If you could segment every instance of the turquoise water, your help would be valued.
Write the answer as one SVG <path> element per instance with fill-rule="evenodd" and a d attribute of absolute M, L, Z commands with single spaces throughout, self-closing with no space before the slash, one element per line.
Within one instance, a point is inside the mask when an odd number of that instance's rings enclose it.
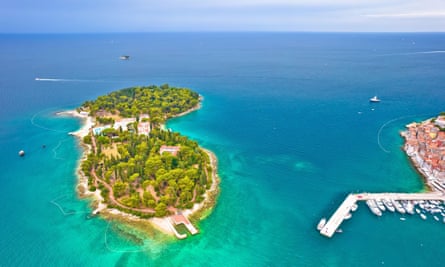
<path fill-rule="evenodd" d="M 177 34 L 71 35 L 0 35 L 0 55 L 3 63 L 0 75 L 0 168 L 1 233 L 0 266 L 308 266 L 442 266 L 445 250 L 441 244 L 445 237 L 445 225 L 416 217 L 401 222 L 397 214 L 386 214 L 380 218 L 373 216 L 363 204 L 342 227 L 344 232 L 329 240 L 320 236 L 315 227 L 321 217 L 329 216 L 349 192 L 364 191 L 377 192 L 381 191 L 412 192 L 422 190 L 422 182 L 401 149 L 402 141 L 398 133 L 409 122 L 426 118 L 444 110 L 445 86 L 445 34 L 345 34 L 261 33 Z M 66 134 L 79 128 L 80 121 L 53 115 L 58 111 L 75 107 L 83 101 L 120 88 L 137 85 L 166 84 L 190 87 L 205 97 L 202 109 L 184 117 L 169 121 L 168 127 L 186 134 L 218 155 L 221 192 L 215 211 L 199 225 L 201 234 L 183 241 L 161 242 L 150 240 L 135 243 L 122 234 L 117 225 L 98 218 L 87 219 L 89 201 L 77 199 L 75 192 L 75 169 L 82 152 L 75 139 Z M 377 94 L 383 102 L 372 106 L 367 100 Z M 61 79 L 54 81 L 35 81 L 35 77 Z M 118 60 L 121 54 L 132 55 L 129 61 Z M 23 159 L 16 155 L 21 148 L 27 153 Z"/>

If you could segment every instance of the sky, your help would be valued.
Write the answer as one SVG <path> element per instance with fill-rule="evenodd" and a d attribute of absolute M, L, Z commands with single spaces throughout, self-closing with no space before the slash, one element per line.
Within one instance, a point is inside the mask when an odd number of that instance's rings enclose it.
<path fill-rule="evenodd" d="M 0 5 L 0 33 L 83 33 L 116 32 L 215 31 L 296 31 L 343 32 L 445 32 L 445 0 L 1 0 Z"/>

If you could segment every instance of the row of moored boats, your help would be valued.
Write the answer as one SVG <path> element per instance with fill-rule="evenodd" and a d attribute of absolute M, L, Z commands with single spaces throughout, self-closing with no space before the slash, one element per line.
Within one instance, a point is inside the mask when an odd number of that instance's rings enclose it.
<path fill-rule="evenodd" d="M 366 203 L 373 214 L 378 216 L 382 216 L 382 213 L 386 211 L 394 212 L 398 212 L 402 214 L 408 214 L 412 215 L 417 214 L 423 219 L 426 220 L 428 216 L 427 217 L 428 212 L 436 221 L 442 220 L 445 224 L 445 206 L 443 201 L 435 200 L 422 200 L 418 201 L 406 200 L 382 199 L 371 199 L 366 201 Z"/>

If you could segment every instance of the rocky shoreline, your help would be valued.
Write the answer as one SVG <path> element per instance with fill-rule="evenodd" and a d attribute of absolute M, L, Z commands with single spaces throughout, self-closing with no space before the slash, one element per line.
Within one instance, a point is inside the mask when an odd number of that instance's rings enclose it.
<path fill-rule="evenodd" d="M 76 171 L 78 178 L 76 189 L 80 198 L 92 198 L 93 215 L 100 214 L 104 217 L 115 219 L 124 223 L 128 223 L 145 232 L 149 233 L 153 230 L 146 227 L 149 225 L 161 232 L 170 236 L 175 236 L 180 239 L 187 237 L 179 234 L 174 227 L 170 216 L 159 218 L 153 218 L 145 219 L 113 208 L 109 208 L 101 195 L 101 191 L 97 189 L 93 192 L 88 189 L 88 178 L 85 176 L 80 167 L 82 162 L 92 150 L 91 146 L 83 142 L 83 138 L 89 134 L 90 130 L 95 124 L 94 118 L 85 114 L 80 113 L 76 110 L 58 112 L 57 115 L 69 116 L 81 119 L 83 125 L 77 132 L 68 133 L 78 138 L 79 142 L 83 149 L 83 153 L 81 158 L 78 163 Z M 217 174 L 217 159 L 215 154 L 209 150 L 201 148 L 207 153 L 210 159 L 212 170 L 212 183 L 209 189 L 204 193 L 204 199 L 201 203 L 197 203 L 190 209 L 182 210 L 181 214 L 188 218 L 193 218 L 194 223 L 206 217 L 204 216 L 210 213 L 216 203 L 216 199 L 219 193 L 219 178 Z M 174 117 L 186 115 L 200 108 L 201 104 L 198 105 L 187 111 L 180 114 Z"/>

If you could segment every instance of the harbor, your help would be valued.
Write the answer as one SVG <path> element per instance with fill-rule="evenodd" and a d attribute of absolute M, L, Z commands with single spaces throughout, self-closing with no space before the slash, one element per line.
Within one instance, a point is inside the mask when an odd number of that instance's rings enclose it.
<path fill-rule="evenodd" d="M 442 220 L 445 224 L 445 195 L 441 192 L 433 192 L 429 193 L 369 193 L 349 194 L 326 223 L 324 218 L 321 220 L 317 227 L 321 235 L 331 238 L 335 233 L 341 231 L 340 226 L 345 219 L 351 218 L 352 212 L 356 210 L 358 201 L 365 201 L 371 212 L 377 216 L 382 216 L 383 212 L 398 212 L 402 214 L 406 214 L 413 215 L 417 213 L 423 220 L 427 219 L 427 212 L 438 222 L 442 216 Z"/>

